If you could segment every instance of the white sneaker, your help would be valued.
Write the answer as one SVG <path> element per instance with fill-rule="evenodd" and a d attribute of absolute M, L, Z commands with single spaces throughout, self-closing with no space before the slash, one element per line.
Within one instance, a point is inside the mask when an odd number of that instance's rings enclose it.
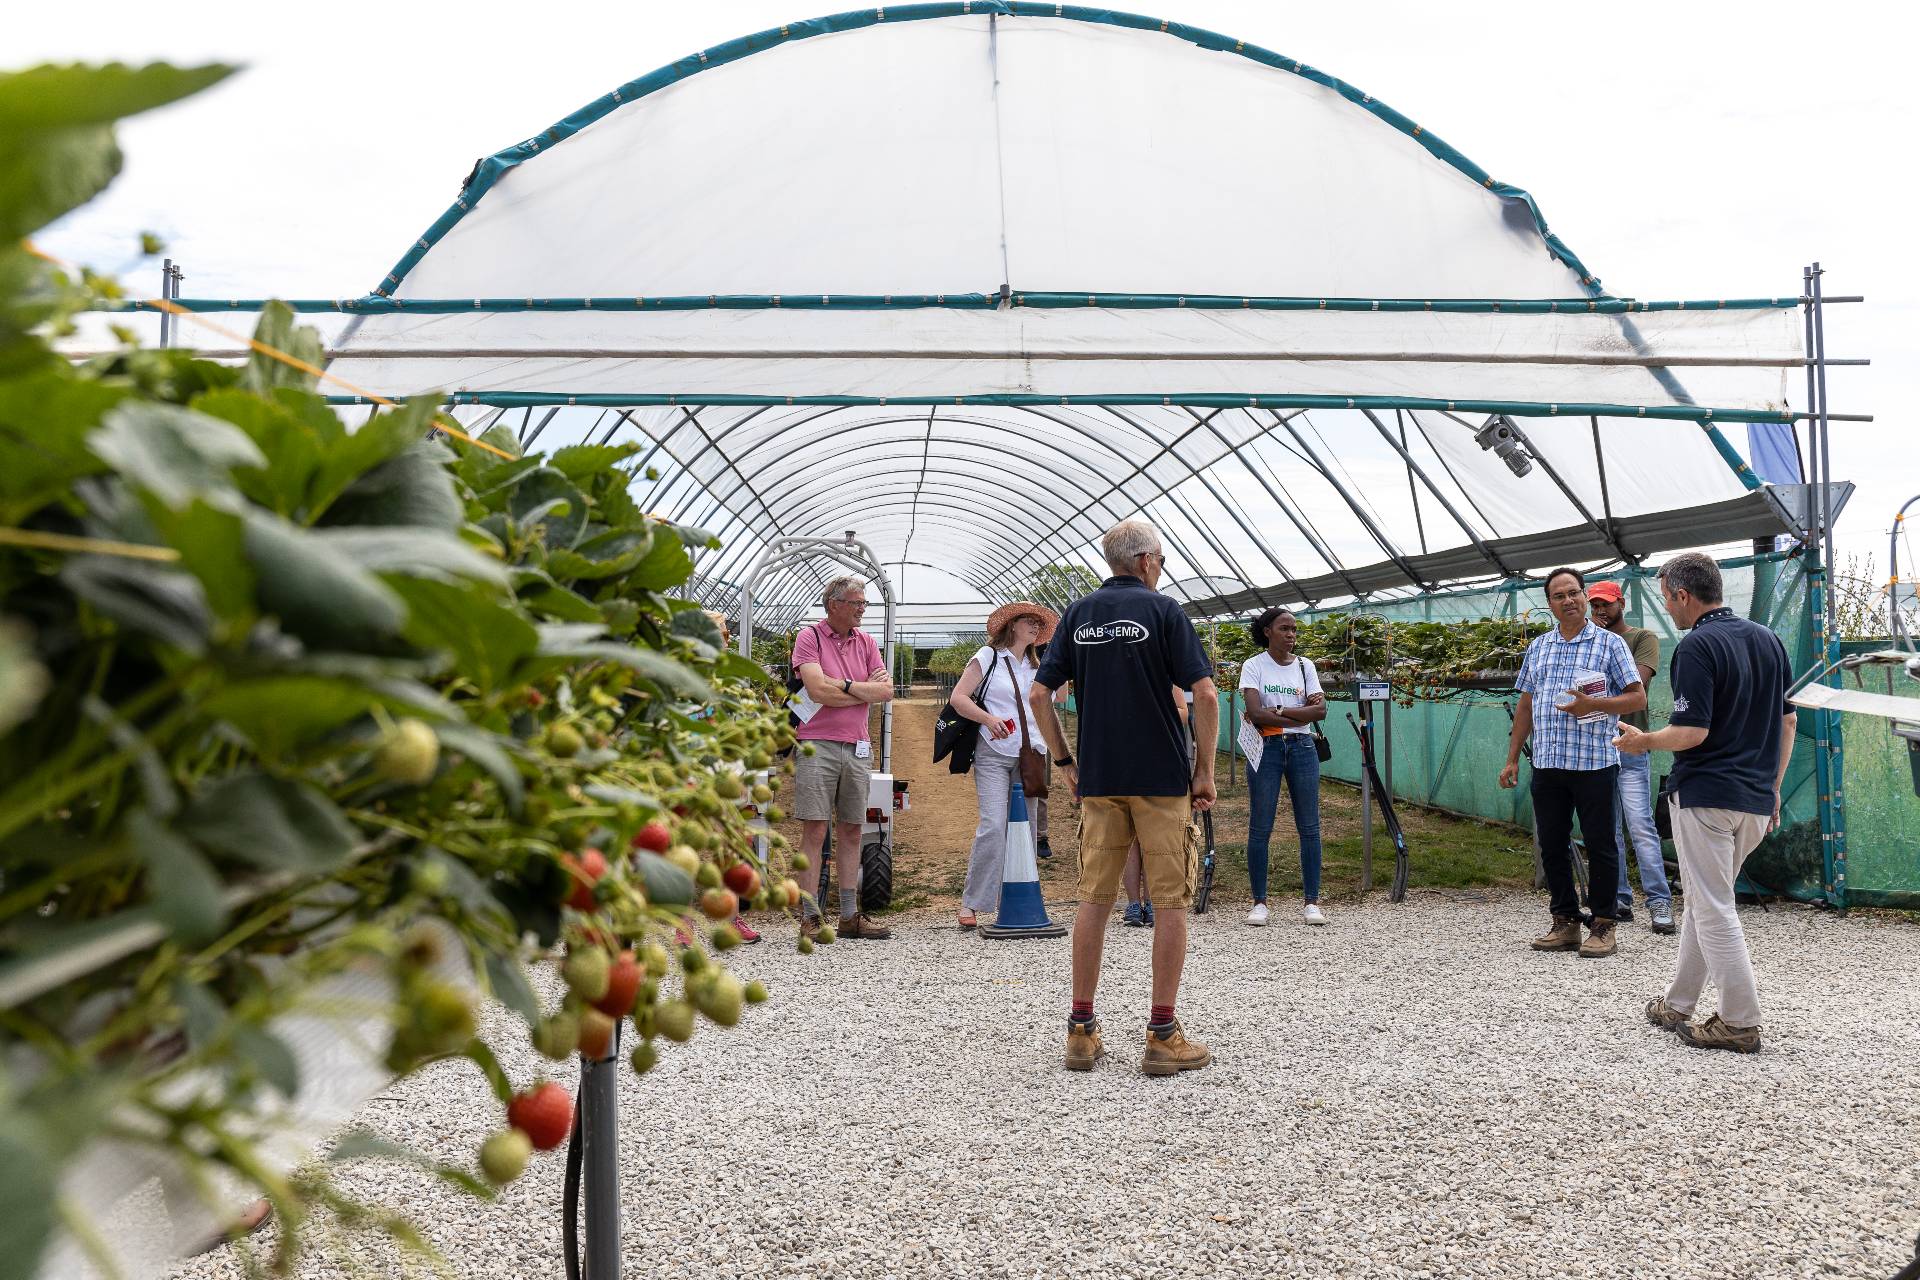
<path fill-rule="evenodd" d="M 1327 918 L 1317 903 L 1308 903 L 1304 909 L 1304 922 L 1309 925 L 1324 925 L 1328 923 Z"/>
<path fill-rule="evenodd" d="M 1248 915 L 1245 922 L 1248 926 L 1263 927 L 1268 924 L 1269 916 L 1268 906 L 1264 903 L 1256 903 Z"/>

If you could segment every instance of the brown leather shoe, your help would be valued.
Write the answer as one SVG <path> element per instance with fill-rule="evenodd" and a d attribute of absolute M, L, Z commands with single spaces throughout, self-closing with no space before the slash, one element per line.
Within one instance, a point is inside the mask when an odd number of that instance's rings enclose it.
<path fill-rule="evenodd" d="M 1761 1043 L 1759 1026 L 1738 1027 L 1728 1024 L 1717 1013 L 1710 1016 L 1702 1023 L 1686 1023 L 1674 1028 L 1680 1039 L 1690 1046 L 1708 1049 L 1720 1049 L 1743 1053 L 1758 1053 Z"/>
<path fill-rule="evenodd" d="M 893 935 L 889 928 L 875 924 L 862 912 L 849 917 L 845 916 L 840 918 L 837 928 L 837 936 L 843 939 L 888 940 Z"/>
<path fill-rule="evenodd" d="M 1613 919 L 1595 917 L 1587 938 L 1577 947 L 1582 958 L 1601 958 L 1614 955 L 1617 950 L 1616 923 Z"/>
<path fill-rule="evenodd" d="M 1207 1066 L 1211 1061 L 1210 1051 L 1203 1045 L 1190 1040 L 1185 1035 L 1177 1019 L 1168 1033 L 1149 1032 L 1141 1069 L 1144 1074 L 1155 1076 L 1168 1076 Z"/>
<path fill-rule="evenodd" d="M 1681 1013 L 1667 1004 L 1663 997 L 1658 997 L 1649 1002 L 1646 1008 L 1646 1019 L 1653 1025 L 1664 1030 L 1677 1031 L 1679 1027 L 1690 1022 L 1690 1015 Z"/>
<path fill-rule="evenodd" d="M 1581 933 L 1578 919 L 1555 915 L 1553 919 L 1553 926 L 1548 933 L 1532 941 L 1531 948 L 1537 951 L 1555 952 L 1578 950 L 1581 945 Z"/>
<path fill-rule="evenodd" d="M 1096 1020 L 1083 1023 L 1070 1020 L 1065 1053 L 1065 1065 L 1068 1070 L 1079 1071 L 1091 1071 L 1098 1059 L 1107 1055 L 1100 1032 L 1100 1023 Z"/>

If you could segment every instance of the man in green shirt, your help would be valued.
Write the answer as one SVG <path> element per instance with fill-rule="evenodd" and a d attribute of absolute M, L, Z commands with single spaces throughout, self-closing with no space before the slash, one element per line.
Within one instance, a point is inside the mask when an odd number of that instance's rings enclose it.
<path fill-rule="evenodd" d="M 1640 868 L 1642 889 L 1655 933 L 1671 934 L 1675 931 L 1669 882 L 1666 876 L 1662 846 L 1652 817 L 1651 755 L 1622 753 L 1615 805 Z M 1660 641 L 1651 631 L 1626 624 L 1623 591 L 1618 583 L 1603 580 L 1588 587 L 1588 601 L 1595 624 L 1622 637 L 1647 688 L 1650 692 L 1660 659 Z M 1623 842 L 1618 885 L 1616 919 L 1631 922 L 1632 892 Z M 1645 731 L 1649 728 L 1649 712 L 1642 710 L 1621 716 L 1623 722 Z"/>

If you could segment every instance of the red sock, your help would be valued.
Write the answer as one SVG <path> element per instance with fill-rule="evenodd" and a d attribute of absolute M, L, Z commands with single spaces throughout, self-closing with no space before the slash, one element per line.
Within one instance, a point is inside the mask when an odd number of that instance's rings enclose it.
<path fill-rule="evenodd" d="M 1155 1005 L 1151 1006 L 1149 1025 L 1156 1026 L 1164 1026 L 1174 1021 L 1174 1006 L 1170 1004 L 1166 1005 Z"/>
<path fill-rule="evenodd" d="M 1082 1000 L 1074 999 L 1072 1003 L 1072 1019 L 1078 1021 L 1087 1021 L 1093 1018 L 1094 1003 L 1092 999 Z"/>

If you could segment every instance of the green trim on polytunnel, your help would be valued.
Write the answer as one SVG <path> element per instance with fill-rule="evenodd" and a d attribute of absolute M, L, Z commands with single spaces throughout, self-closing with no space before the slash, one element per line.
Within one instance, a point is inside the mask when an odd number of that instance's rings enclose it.
<path fill-rule="evenodd" d="M 1500 198 L 1524 203 L 1551 256 L 1573 271 L 1592 294 L 1602 296 L 1601 283 L 1557 236 L 1550 232 L 1535 197 L 1521 188 L 1499 181 L 1422 126 L 1343 81 L 1291 58 L 1202 28 L 1124 12 L 1026 0 L 947 0 L 848 12 L 785 25 L 729 41 L 681 59 L 627 83 L 589 103 L 535 136 L 478 161 L 455 201 L 410 248 L 372 293 L 387 297 L 429 251 L 510 169 L 558 144 L 625 105 L 695 75 L 794 40 L 897 22 L 980 15 L 1047 17 L 1166 34 L 1212 51 L 1228 52 L 1327 87 L 1421 145 L 1429 153 Z"/>
<path fill-rule="evenodd" d="M 972 310 L 992 309 L 998 305 L 998 294 L 957 292 L 944 294 L 888 295 L 817 294 L 729 295 L 716 294 L 651 297 L 401 299 L 371 295 L 353 299 L 173 299 L 176 306 L 191 312 L 250 312 L 262 310 L 272 300 L 300 313 L 408 314 L 607 311 L 634 312 L 711 310 L 871 310 L 937 308 Z M 129 299 L 99 304 L 88 309 L 106 311 L 159 310 L 153 300 Z"/>
<path fill-rule="evenodd" d="M 1452 400 L 1393 396 L 1257 395 L 1210 393 L 1159 394 L 1139 393 L 1056 396 L 1032 393 L 882 397 L 847 395 L 663 394 L 656 393 L 460 392 L 447 393 L 442 403 L 452 406 L 519 407 L 570 406 L 593 407 L 698 407 L 809 406 L 832 407 L 892 406 L 1178 406 L 1271 409 L 1414 409 L 1533 417 L 1592 416 L 1698 422 L 1712 430 L 1706 419 L 1735 422 L 1792 422 L 1792 412 L 1677 406 L 1632 406 L 1603 404 Z M 375 402 L 361 396 L 328 396 L 330 404 L 363 405 Z"/>
<path fill-rule="evenodd" d="M 1511 597 L 1545 586 L 1545 576 L 1513 575 L 1503 578 L 1490 578 L 1442 591 L 1424 591 L 1402 596 L 1376 596 L 1318 610 L 1322 613 L 1331 612 L 1362 613 L 1374 606 L 1384 607 L 1431 601 L 1440 601 L 1471 595 L 1503 593 Z M 1765 563 L 1777 563 L 1800 558 L 1801 552 L 1795 549 L 1744 556 L 1714 561 L 1721 569 L 1739 569 Z M 1588 571 L 1587 576 L 1614 579 L 1655 579 L 1660 568 L 1618 561 L 1618 567 Z"/>
<path fill-rule="evenodd" d="M 371 295 L 349 299 L 249 299 L 173 298 L 175 306 L 191 312 L 257 312 L 276 301 L 299 313 L 396 314 L 559 312 L 590 311 L 626 312 L 776 309 L 796 310 L 995 309 L 1000 301 L 995 293 L 961 292 L 933 294 L 832 294 L 690 295 L 658 297 L 407 299 Z M 1224 295 L 1043 292 L 1013 293 L 1011 305 L 1045 309 L 1061 308 L 1245 310 L 1478 314 L 1617 314 L 1647 312 L 1788 309 L 1801 305 L 1798 298 L 1644 301 L 1615 298 L 1547 299 L 1460 299 L 1241 297 Z M 159 309 L 154 299 L 113 299 L 96 301 L 88 310 L 115 312 Z"/>
<path fill-rule="evenodd" d="M 1250 297 L 1227 295 L 1134 294 L 1015 291 L 1010 298 L 1014 307 L 1051 308 L 1260 310 L 1289 311 L 1489 313 L 1539 314 L 1619 314 L 1641 312 L 1787 309 L 1801 305 L 1798 298 L 1648 301 L 1614 298 L 1540 299 L 1461 299 Z"/>

